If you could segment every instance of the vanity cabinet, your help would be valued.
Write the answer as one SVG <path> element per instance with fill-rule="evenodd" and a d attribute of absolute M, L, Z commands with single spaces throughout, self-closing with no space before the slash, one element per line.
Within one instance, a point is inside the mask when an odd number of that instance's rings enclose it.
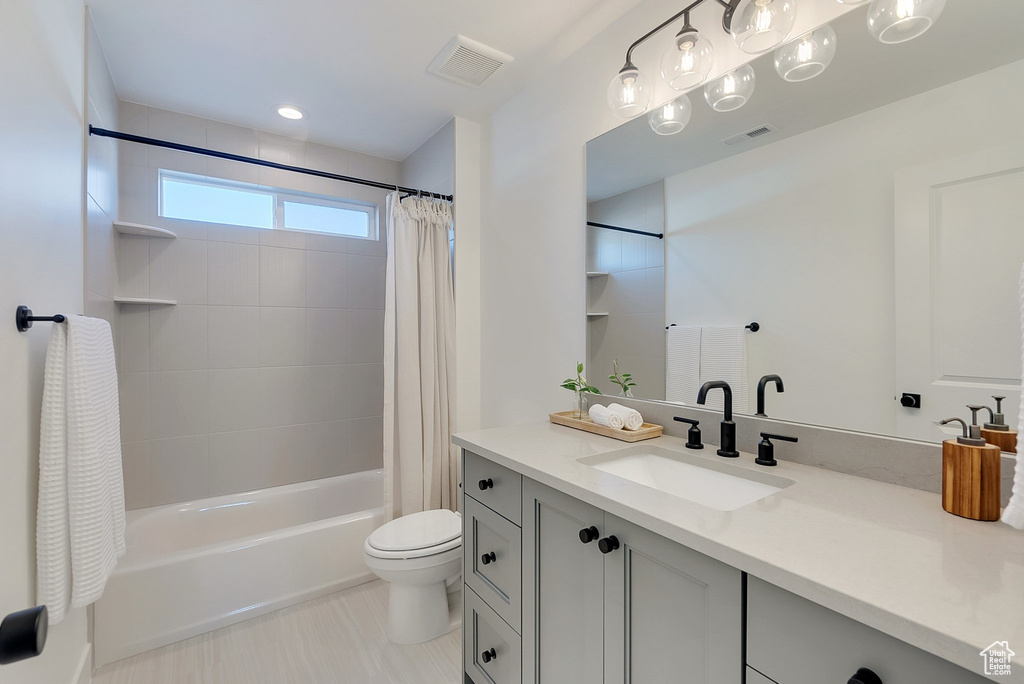
<path fill-rule="evenodd" d="M 702 681 L 740 684 L 742 676 L 742 573 L 599 509 L 525 478 L 523 484 L 523 649 L 525 682 L 547 683 L 660 683 Z"/>
<path fill-rule="evenodd" d="M 874 672 L 884 684 L 981 684 L 989 680 L 844 616 L 754 577 L 748 577 L 747 600 L 747 664 L 760 675 L 746 681 L 782 684 L 813 684 L 854 681 L 853 677 L 862 667 Z"/>

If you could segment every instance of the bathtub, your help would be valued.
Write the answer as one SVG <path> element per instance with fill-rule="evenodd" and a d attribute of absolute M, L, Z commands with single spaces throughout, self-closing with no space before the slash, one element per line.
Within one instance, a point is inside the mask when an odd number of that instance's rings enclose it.
<path fill-rule="evenodd" d="M 98 666 L 294 604 L 363 583 L 375 577 L 363 562 L 363 540 L 383 522 L 383 472 L 374 470 L 261 490 L 127 512 L 126 553 L 119 561 L 100 600 L 94 606 L 94 662 Z"/>

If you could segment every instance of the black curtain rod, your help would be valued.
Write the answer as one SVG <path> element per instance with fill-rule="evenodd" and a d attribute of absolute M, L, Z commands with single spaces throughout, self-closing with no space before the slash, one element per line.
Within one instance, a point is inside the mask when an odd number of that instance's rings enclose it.
<path fill-rule="evenodd" d="M 453 201 L 453 195 L 445 195 L 387 183 L 336 174 L 307 168 L 294 166 L 198 147 L 104 129 L 90 125 L 88 134 L 196 154 L 314 176 L 387 190 L 393 190 L 411 195 L 425 196 L 449 201 Z"/>
<path fill-rule="evenodd" d="M 663 233 L 655 233 L 633 229 L 616 226 L 594 222 L 588 221 L 587 225 L 616 231 L 653 237 L 659 239 L 663 239 Z"/>

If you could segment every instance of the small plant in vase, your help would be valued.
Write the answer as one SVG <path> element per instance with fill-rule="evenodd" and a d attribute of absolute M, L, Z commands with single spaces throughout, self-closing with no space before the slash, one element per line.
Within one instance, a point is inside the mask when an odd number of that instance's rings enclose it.
<path fill-rule="evenodd" d="M 569 378 L 562 382 L 560 386 L 575 393 L 575 404 L 573 410 L 573 418 L 580 419 L 584 418 L 586 413 L 585 394 L 600 394 L 600 391 L 595 387 L 589 385 L 586 379 L 583 375 L 584 369 L 584 364 L 579 362 L 576 369 L 577 374 L 575 378 Z"/>
<path fill-rule="evenodd" d="M 637 386 L 630 373 L 619 373 L 617 360 L 613 360 L 613 374 L 609 376 L 609 380 L 621 388 L 621 396 L 628 398 L 632 398 L 631 388 Z"/>

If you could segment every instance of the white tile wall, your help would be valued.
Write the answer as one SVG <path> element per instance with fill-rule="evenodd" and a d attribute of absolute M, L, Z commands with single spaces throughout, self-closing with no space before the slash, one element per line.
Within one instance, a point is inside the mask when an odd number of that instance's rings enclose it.
<path fill-rule="evenodd" d="M 124 236 L 94 241 L 91 278 L 116 294 L 178 300 L 178 306 L 122 306 L 117 334 L 121 394 L 123 451 L 128 508 L 138 508 L 381 467 L 382 456 L 384 270 L 384 192 L 328 181 L 313 185 L 308 177 L 249 166 L 119 143 L 119 219 L 169 228 L 179 235 L 177 241 Z M 379 241 L 176 221 L 157 217 L 157 171 L 162 168 L 272 185 L 298 191 L 330 192 L 351 199 L 379 203 Z M 118 108 L 121 130 L 292 164 L 397 182 L 399 163 L 124 102 Z M 90 220 L 97 225 L 110 221 L 91 208 Z"/>
<path fill-rule="evenodd" d="M 613 369 L 613 361 L 618 359 L 620 372 L 630 372 L 638 386 L 632 392 L 638 398 L 665 399 L 665 324 L 664 244 L 663 240 L 591 227 L 588 231 L 587 250 L 587 270 L 609 272 L 610 276 L 588 279 L 588 311 L 609 313 L 609 317 L 588 319 L 588 377 L 603 393 L 618 394 L 620 389 L 607 379 Z M 664 231 L 664 184 L 659 182 L 589 204 L 588 220 L 658 233 Z"/>

